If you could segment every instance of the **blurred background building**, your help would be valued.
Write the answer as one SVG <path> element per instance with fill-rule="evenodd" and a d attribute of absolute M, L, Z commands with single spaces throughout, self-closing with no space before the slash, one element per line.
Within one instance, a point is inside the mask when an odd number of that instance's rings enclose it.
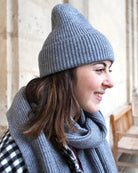
<path fill-rule="evenodd" d="M 112 138 L 109 118 L 111 113 L 117 112 L 130 102 L 133 104 L 133 110 L 134 116 L 138 116 L 138 0 L 72 0 L 0 0 L 0 127 L 7 126 L 6 113 L 7 109 L 10 107 L 13 97 L 20 88 L 25 85 L 33 78 L 39 75 L 38 66 L 38 55 L 44 41 L 51 29 L 51 10 L 55 4 L 62 3 L 67 3 L 71 4 L 83 13 L 88 19 L 92 25 L 108 37 L 113 47 L 116 59 L 116 60 L 112 68 L 112 77 L 115 83 L 114 88 L 107 91 L 103 99 L 103 103 L 101 105 L 101 109 L 105 117 L 108 130 L 108 134 L 107 138 L 112 146 Z"/>

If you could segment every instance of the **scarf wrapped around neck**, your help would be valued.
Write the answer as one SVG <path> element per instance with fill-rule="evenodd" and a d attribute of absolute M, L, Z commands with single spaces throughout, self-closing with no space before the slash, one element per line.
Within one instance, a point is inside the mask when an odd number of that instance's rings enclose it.
<path fill-rule="evenodd" d="M 21 129 L 22 125 L 28 120 L 28 111 L 30 111 L 30 107 L 28 103 L 24 97 L 24 88 L 22 88 L 16 95 L 10 108 L 7 113 L 7 117 L 9 125 L 10 132 L 18 146 L 22 154 L 27 167 L 29 173 L 70 173 L 70 170 L 64 158 L 61 154 L 57 146 L 47 140 L 45 134 L 43 133 L 36 139 L 34 140 L 29 137 L 24 135 Z M 82 110 L 80 121 L 75 124 L 80 130 L 78 131 L 76 130 L 71 133 L 67 134 L 68 140 L 68 144 L 76 149 L 77 154 L 80 161 L 82 165 L 84 173 L 117 173 L 117 171 L 113 157 L 110 148 L 106 139 L 106 134 L 107 132 L 104 119 L 100 111 L 94 114 L 89 113 Z"/>

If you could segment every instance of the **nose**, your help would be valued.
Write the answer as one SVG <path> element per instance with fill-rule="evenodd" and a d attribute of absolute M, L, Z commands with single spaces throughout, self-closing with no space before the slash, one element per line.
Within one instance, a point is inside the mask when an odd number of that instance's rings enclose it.
<path fill-rule="evenodd" d="M 114 87 L 114 83 L 110 75 L 111 74 L 107 74 L 106 78 L 103 80 L 103 86 L 107 88 L 111 88 Z"/>

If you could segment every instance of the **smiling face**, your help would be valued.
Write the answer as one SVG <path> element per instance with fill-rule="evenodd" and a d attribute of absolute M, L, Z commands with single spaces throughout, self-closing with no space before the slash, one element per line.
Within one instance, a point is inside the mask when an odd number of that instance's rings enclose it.
<path fill-rule="evenodd" d="M 105 93 L 105 91 L 107 88 L 111 88 L 115 85 L 114 84 L 111 78 L 110 73 L 111 61 L 99 61 L 101 62 L 97 62 L 80 66 L 76 68 L 76 72 L 75 77 L 73 81 L 73 90 L 75 97 L 77 100 L 81 108 L 88 112 L 93 113 L 97 112 L 99 110 L 100 106 L 100 102 L 102 101 L 102 97 Z"/>

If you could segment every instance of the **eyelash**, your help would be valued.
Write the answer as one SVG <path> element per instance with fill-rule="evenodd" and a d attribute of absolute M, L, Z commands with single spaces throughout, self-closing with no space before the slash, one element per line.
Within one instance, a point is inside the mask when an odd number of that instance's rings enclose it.
<path fill-rule="evenodd" d="M 100 72 L 101 72 L 101 73 L 107 69 L 99 69 L 95 71 Z M 113 72 L 111 71 L 113 70 L 109 69 L 109 73 Z"/>

